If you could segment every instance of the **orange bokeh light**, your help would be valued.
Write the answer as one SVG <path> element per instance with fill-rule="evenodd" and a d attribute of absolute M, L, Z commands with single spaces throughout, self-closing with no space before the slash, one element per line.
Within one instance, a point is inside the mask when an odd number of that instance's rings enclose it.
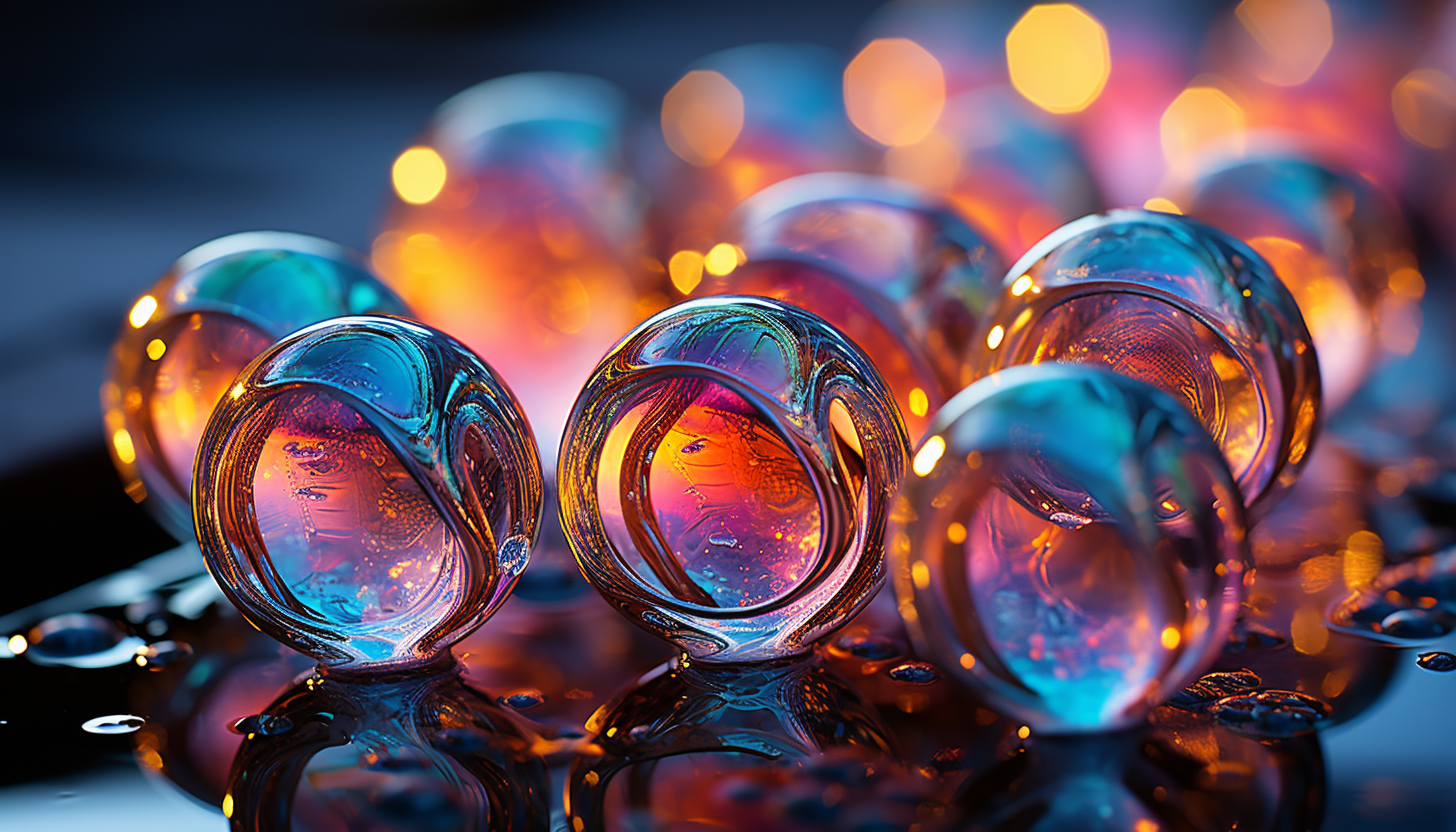
<path fill-rule="evenodd" d="M 844 97 L 848 116 L 855 126 L 875 141 L 888 146 L 914 145 L 927 137 L 935 127 L 945 105 L 945 81 L 943 69 L 937 59 L 914 41 L 901 38 L 873 40 L 850 63 L 844 73 Z"/>
<path fill-rule="evenodd" d="M 1437 69 L 1416 69 L 1404 77 L 1394 86 L 1391 99 L 1394 116 L 1402 134 L 1415 143 L 1437 149 L 1448 147 L 1456 136 L 1456 80 Z"/>
<path fill-rule="evenodd" d="M 670 149 L 682 159 L 696 166 L 709 166 L 724 158 L 737 139 L 744 126 L 744 97 L 737 87 L 722 74 L 712 70 L 697 70 L 688 73 L 664 95 L 661 116 L 663 135 Z"/>
<path fill-rule="evenodd" d="M 1324 0 L 1244 0 L 1235 8 L 1235 15 L 1263 51 L 1267 60 L 1255 70 L 1260 79 L 1279 86 L 1293 86 L 1306 82 L 1321 65 L 1333 44 L 1333 26 L 1330 8 Z"/>
<path fill-rule="evenodd" d="M 1027 100 L 1052 113 L 1070 113 L 1082 110 L 1095 101 L 1105 87 L 1111 71 L 1110 49 L 1105 29 L 1093 16 L 1075 4 L 1034 5 L 1013 27 L 1006 39 L 1007 62 L 1012 84 Z"/>
<path fill-rule="evenodd" d="M 1201 157 L 1212 151 L 1234 156 L 1242 155 L 1246 141 L 1246 123 L 1243 109 L 1226 93 L 1214 86 L 1192 86 L 1180 93 L 1164 112 L 1160 122 L 1161 143 L 1169 169 L 1175 176 L 1189 176 L 1195 171 Z"/>

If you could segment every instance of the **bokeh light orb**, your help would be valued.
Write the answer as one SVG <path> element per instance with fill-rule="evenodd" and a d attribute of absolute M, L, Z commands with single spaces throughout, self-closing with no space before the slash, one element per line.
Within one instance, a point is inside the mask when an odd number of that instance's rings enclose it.
<path fill-rule="evenodd" d="M 1152 384 L 1177 398 L 1199 419 L 1224 452 L 1251 513 L 1259 515 L 1296 481 L 1317 432 L 1321 406 L 1319 370 L 1313 342 L 1295 301 L 1267 263 L 1245 244 L 1219 230 L 1178 215 L 1128 208 L 1084 218 L 1063 227 L 1034 246 L 1007 274 L 1001 295 L 985 323 L 985 339 L 977 344 L 974 364 L 983 376 L 1014 365 L 1053 362 L 1101 365 Z"/>
<path fill-rule="evenodd" d="M 363 669 L 393 668 L 428 663 L 484 621 L 503 603 L 528 563 L 542 509 L 543 483 L 539 454 L 521 406 L 498 376 L 463 345 L 440 332 L 395 318 L 360 316 L 329 320 L 282 339 L 246 368 L 213 414 L 201 444 L 192 492 L 200 542 L 207 566 L 228 598 L 257 629 L 329 666 Z"/>
<path fill-rule="evenodd" d="M 1100 95 L 1111 73 L 1111 57 L 1107 33 L 1099 21 L 1080 6 L 1069 3 L 1036 5 L 1031 7 L 1009 32 L 1006 39 L 1006 52 L 1010 79 L 1015 88 L 1032 103 L 1052 113 L 1072 113 L 1085 109 Z"/>
<path fill-rule="evenodd" d="M 1035 730 L 1062 732 L 1098 731 L 1130 725 L 1205 670 L 1220 650 L 1238 611 L 1248 559 L 1242 499 L 1219 449 L 1179 402 L 1148 384 L 1092 366 L 1017 366 L 975 383 L 945 405 L 919 449 L 896 499 L 888 540 L 897 599 L 910 633 L 944 667 L 986 694 L 1000 708 L 1025 720 Z"/>
<path fill-rule="evenodd" d="M 341 315 L 380 313 L 409 316 L 409 307 L 367 270 L 358 256 L 331 242 L 306 235 L 276 232 L 250 232 L 221 237 L 185 253 L 132 307 L 111 348 L 101 395 L 109 451 L 131 497 L 144 505 L 172 535 L 182 541 L 193 538 L 190 492 L 194 456 L 208 417 L 239 371 L 275 340 L 306 325 Z"/>
<path fill-rule="evenodd" d="M 692 301 L 664 310 L 635 329 L 605 357 L 576 402 L 561 452 L 561 519 L 582 571 L 603 596 L 631 620 L 700 660 L 726 662 L 771 659 L 802 652 L 867 605 L 883 580 L 882 539 L 891 492 L 902 473 L 907 446 L 903 425 L 884 382 L 864 353 L 823 320 L 792 306 L 768 299 L 730 296 Z"/>
<path fill-rule="evenodd" d="M 801 176 L 773 185 L 743 203 L 729 219 L 725 235 L 745 257 L 719 275 L 710 266 L 693 295 L 744 294 L 767 296 L 795 304 L 824 318 L 870 354 L 892 390 L 913 441 L 945 398 L 971 381 L 971 370 L 962 362 L 977 334 L 977 325 L 995 292 L 1005 265 L 984 239 L 945 204 L 894 180 L 861 174 L 825 173 Z"/>

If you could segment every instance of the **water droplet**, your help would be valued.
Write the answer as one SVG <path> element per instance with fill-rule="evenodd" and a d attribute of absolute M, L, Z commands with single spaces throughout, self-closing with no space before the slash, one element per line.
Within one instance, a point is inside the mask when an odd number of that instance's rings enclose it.
<path fill-rule="evenodd" d="M 295 490 L 296 496 L 312 501 L 321 501 L 327 499 L 327 494 L 318 487 L 310 486 Z"/>
<path fill-rule="evenodd" d="M 142 717 L 130 715 L 111 715 L 95 718 L 87 721 L 81 726 L 84 731 L 96 734 L 123 734 L 135 732 L 145 725 L 146 720 Z"/>
<path fill-rule="evenodd" d="M 1266 737 L 1285 738 L 1313 732 L 1331 715 L 1331 709 L 1327 704 L 1311 696 L 1291 691 L 1272 690 L 1229 696 L 1217 701 L 1210 709 L 1219 722 L 1236 731 Z"/>
<path fill-rule="evenodd" d="M 689 455 L 698 453 L 705 449 L 707 442 L 707 438 L 700 438 L 687 445 L 683 446 L 680 452 L 682 454 Z"/>
<path fill-rule="evenodd" d="M 724 531 L 719 531 L 710 535 L 708 539 L 709 543 L 719 546 L 732 547 L 738 547 L 739 541 L 731 533 Z"/>
<path fill-rule="evenodd" d="M 136 654 L 135 662 L 140 666 L 154 671 L 190 660 L 194 653 L 193 648 L 186 642 L 168 641 L 157 642 L 139 649 Z"/>
<path fill-rule="evenodd" d="M 531 539 L 525 535 L 513 535 L 502 540 L 498 548 L 498 559 L 504 572 L 513 576 L 522 574 L 529 563 L 531 550 Z"/>
<path fill-rule="evenodd" d="M 866 661 L 884 661 L 898 657 L 904 652 L 900 645 L 890 638 L 874 634 L 847 635 L 840 638 L 836 645 L 841 650 Z"/>
<path fill-rule="evenodd" d="M 1085 517 L 1068 512 L 1053 512 L 1047 517 L 1050 521 L 1065 529 L 1079 529 L 1092 521 Z"/>
<path fill-rule="evenodd" d="M 1216 671 L 1207 674 L 1170 698 L 1167 704 L 1176 708 L 1192 711 L 1201 710 L 1208 705 L 1220 699 L 1257 688 L 1263 682 L 1258 675 L 1246 669 L 1234 671 Z"/>
<path fill-rule="evenodd" d="M 901 664 L 889 670 L 887 675 L 893 680 L 910 684 L 927 685 L 937 682 L 942 678 L 939 670 L 928 663 L 911 661 Z"/>
<path fill-rule="evenodd" d="M 1456 655 L 1446 652 L 1435 651 L 1418 654 L 1417 663 L 1421 668 L 1438 673 L 1448 673 L 1456 670 Z"/>
<path fill-rule="evenodd" d="M 256 714 L 237 719 L 228 727 L 232 732 L 244 735 L 253 734 L 265 736 L 272 736 L 281 734 L 293 729 L 294 725 L 290 718 L 283 716 L 272 716 L 264 714 Z"/>
<path fill-rule="evenodd" d="M 1236 653 L 1249 649 L 1276 649 L 1287 645 L 1287 640 L 1272 629 L 1257 624 L 1240 620 L 1235 623 L 1228 637 L 1224 651 Z"/>
<path fill-rule="evenodd" d="M 132 661 L 138 649 L 145 645 L 141 639 L 126 635 L 115 622 L 101 616 L 89 613 L 68 613 L 48 618 L 29 632 L 30 647 L 24 655 L 36 664 L 92 668 L 112 667 Z"/>
<path fill-rule="evenodd" d="M 546 697 L 541 691 L 534 689 L 523 689 L 501 697 L 497 699 L 498 704 L 517 710 L 528 710 L 539 706 L 545 703 Z"/>
<path fill-rule="evenodd" d="M 1444 610 L 1426 609 L 1402 609 L 1387 615 L 1380 623 L 1380 632 L 1389 637 L 1410 640 L 1426 640 L 1439 638 L 1449 634 L 1456 625 L 1456 617 Z"/>

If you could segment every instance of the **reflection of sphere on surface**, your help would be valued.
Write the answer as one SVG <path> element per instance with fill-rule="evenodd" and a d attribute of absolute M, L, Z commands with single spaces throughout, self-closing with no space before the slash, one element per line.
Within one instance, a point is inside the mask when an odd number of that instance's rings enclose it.
<path fill-rule="evenodd" d="M 1129 724 L 1202 671 L 1220 648 L 1237 612 L 1247 554 L 1241 501 L 1226 464 L 1205 433 L 1176 402 L 1144 383 L 1093 368 L 1044 366 L 1008 369 L 965 390 L 942 409 L 902 486 L 890 535 L 896 589 L 911 633 L 947 668 L 986 692 L 999 705 L 1045 731 L 1086 731 Z"/>
<path fill-rule="evenodd" d="M 1267 744 L 1214 725 L 1210 720 L 1167 708 L 1157 709 L 1150 725 L 1132 733 L 1033 739 L 1025 752 L 980 773 L 959 790 L 952 807 L 966 818 L 958 829 L 1123 832 L 1160 829 L 1212 832 L 1234 829 L 1271 831 L 1320 829 L 1324 813 L 1325 767 L 1320 742 L 1311 736 Z"/>
<path fill-rule="evenodd" d="M 767 299 L 728 297 L 688 302 L 659 314 L 634 330 L 602 362 L 577 401 L 563 445 L 561 519 L 586 578 L 629 618 L 701 659 L 732 661 L 764 659 L 800 652 L 868 604 L 882 580 L 881 541 L 890 491 L 901 476 L 905 451 L 904 429 L 884 383 L 865 355 L 833 328 L 802 310 Z"/>
<path fill-rule="evenodd" d="M 179 540 L 193 537 L 189 496 L 195 451 L 211 411 L 241 369 L 275 340 L 306 325 L 341 315 L 377 313 L 408 315 L 408 307 L 363 268 L 351 252 L 324 240 L 294 233 L 258 232 L 225 236 L 189 251 L 133 306 L 113 345 L 101 394 L 109 448 L 129 494 L 149 507 L 155 517 Z"/>
<path fill-rule="evenodd" d="M 426 661 L 484 621 L 507 597 L 528 560 L 543 500 L 540 462 L 529 427 L 509 389 L 474 354 L 444 334 L 396 319 L 356 317 L 324 322 L 280 341 L 250 365 L 220 404 L 203 439 L 194 487 L 199 539 L 209 566 L 227 596 L 256 627 L 329 665 L 395 666 Z"/>
<path fill-rule="evenodd" d="M 452 673 L 436 675 L 388 675 L 361 682 L 314 676 L 284 694 L 262 716 L 278 730 L 247 734 L 235 756 L 223 808 L 235 829 L 271 832 L 286 830 L 379 830 L 544 832 L 549 827 L 548 778 L 544 762 L 534 753 L 532 739 L 484 694 L 464 684 Z"/>
<path fill-rule="evenodd" d="M 1401 308 L 1418 303 L 1424 286 L 1399 209 L 1391 198 L 1364 179 L 1290 156 L 1240 162 L 1209 172 L 1197 181 L 1187 212 L 1245 241 L 1268 261 L 1298 303 L 1320 357 L 1323 393 L 1328 408 L 1334 409 L 1347 399 L 1364 379 L 1382 345 L 1414 344 L 1415 333 L 1408 331 L 1413 320 Z"/>
<path fill-rule="evenodd" d="M 1158 386 L 1193 412 L 1222 449 L 1248 506 L 1257 513 L 1266 509 L 1297 479 L 1317 430 L 1320 407 L 1318 364 L 1310 337 L 1293 299 L 1261 257 L 1240 242 L 1212 228 L 1178 216 L 1139 210 L 1121 210 L 1084 218 L 1062 228 L 1033 247 L 1008 273 L 1001 297 L 986 322 L 987 332 L 974 360 L 981 375 L 1019 364 L 1049 362 L 1098 364 Z"/>
<path fill-rule="evenodd" d="M 639 211 L 620 156 L 626 105 L 616 87 L 596 78 L 549 73 L 528 73 L 491 80 L 466 90 L 442 104 L 416 143 L 439 160 L 428 192 L 413 195 L 406 156 L 395 167 L 395 194 L 372 250 L 372 261 L 387 281 L 409 301 L 423 321 L 454 335 L 489 362 L 514 389 L 541 435 L 548 471 L 573 397 L 597 359 L 639 317 L 630 254 L 638 243 Z"/>
<path fill-rule="evenodd" d="M 993 296 L 1006 267 L 978 234 L 943 205 L 891 179 L 833 172 L 796 177 L 766 189 L 742 204 L 730 219 L 729 237 L 744 251 L 748 264 L 720 277 L 706 276 L 696 294 L 761 294 L 796 304 L 824 317 L 873 356 L 893 391 L 914 437 L 945 397 L 972 380 L 962 362 L 977 332 L 978 319 Z"/>
<path fill-rule="evenodd" d="M 185 622 L 173 634 L 186 637 L 196 652 L 192 661 L 174 663 L 135 678 L 129 689 L 130 700 L 135 712 L 148 714 L 147 723 L 133 735 L 137 762 L 144 770 L 156 772 L 206 805 L 219 806 L 226 791 L 228 770 L 243 734 L 231 729 L 240 717 L 259 713 L 313 664 L 307 657 L 285 648 L 245 624 L 229 604 L 217 603 L 196 624 Z"/>
<path fill-rule="evenodd" d="M 878 761 L 893 754 L 892 739 L 875 710 L 841 679 L 814 659 L 736 667 L 669 667 L 655 671 L 587 722 L 593 743 L 573 762 L 567 783 L 567 806 L 576 830 L 627 830 L 646 816 L 656 825 L 691 819 L 695 811 L 720 802 L 724 788 L 778 789 L 827 749 L 845 749 L 842 765 L 856 759 Z M 730 815 L 717 818 L 727 828 L 752 829 L 763 807 L 739 804 Z"/>

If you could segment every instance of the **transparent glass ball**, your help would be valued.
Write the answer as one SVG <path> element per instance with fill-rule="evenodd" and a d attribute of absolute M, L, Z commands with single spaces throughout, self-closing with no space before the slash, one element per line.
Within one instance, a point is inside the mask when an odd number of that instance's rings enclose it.
<path fill-rule="evenodd" d="M 285 337 L 250 364 L 218 406 L 202 439 L 193 489 L 197 531 L 206 563 L 227 597 L 258 629 L 328 665 L 365 669 L 402 667 L 429 661 L 482 623 L 504 602 L 528 562 L 543 503 L 541 463 L 528 422 L 509 389 L 479 357 L 445 334 L 399 319 L 360 316 L 331 320 Z"/>
<path fill-rule="evenodd" d="M 699 659 L 720 662 L 763 660 L 802 652 L 868 604 L 883 580 L 882 540 L 889 497 L 903 470 L 908 441 L 887 387 L 865 354 L 823 320 L 789 305 L 763 298 L 725 297 L 691 301 L 663 311 L 636 328 L 605 357 L 576 402 L 561 451 L 561 509 L 563 526 L 585 577 L 628 618 Z"/>
<path fill-rule="evenodd" d="M 1286 154 L 1262 158 L 1242 160 L 1204 173 L 1193 185 L 1186 213 L 1238 237 L 1265 258 L 1297 301 L 1319 355 L 1325 407 L 1332 411 L 1349 398 L 1372 371 L 1382 350 L 1409 352 L 1419 331 L 1419 317 L 1412 314 L 1425 290 L 1407 228 L 1395 199 L 1358 174 Z"/>
<path fill-rule="evenodd" d="M 898 495 L 889 533 L 892 573 L 902 616 L 915 639 L 946 668 L 986 694 L 1004 712 L 1016 715 L 1038 730 L 1063 733 L 1104 730 L 1130 725 L 1204 671 L 1218 654 L 1238 612 L 1248 557 L 1242 501 L 1226 462 L 1206 433 L 1177 401 L 1143 382 L 1093 367 L 1044 365 L 1012 368 L 976 383 L 945 405 L 918 451 Z"/>
<path fill-rule="evenodd" d="M 819 173 L 796 177 L 765 189 L 742 204 L 729 219 L 727 236 L 744 252 L 747 263 L 722 275 L 706 275 L 695 294 L 760 294 L 788 301 L 823 316 L 872 355 L 893 391 L 914 439 L 944 400 L 974 379 L 964 359 L 976 337 L 979 320 L 996 294 L 1006 265 L 976 230 L 959 218 L 949 207 L 912 188 L 888 178 L 846 173 Z"/>
<path fill-rule="evenodd" d="M 307 325 L 342 315 L 379 313 L 409 316 L 409 308 L 365 268 L 357 256 L 333 243 L 310 236 L 277 232 L 247 232 L 219 238 L 185 253 L 132 307 L 111 348 L 101 400 L 110 453 L 128 491 L 179 541 L 193 538 L 190 491 L 195 453 L 210 412 L 244 366 L 277 339 Z"/>
<path fill-rule="evenodd" d="M 989 315 L 973 361 L 981 377 L 1014 365 L 1052 362 L 1101 365 L 1152 384 L 1175 397 L 1198 418 L 1223 451 L 1252 515 L 1260 516 L 1297 480 L 1319 427 L 1321 406 L 1319 367 L 1311 337 L 1295 301 L 1267 263 L 1245 244 L 1205 224 L 1179 216 L 1135 208 L 1086 217 L 1066 225 L 1035 245 L 1007 274 L 1000 297 Z"/>

